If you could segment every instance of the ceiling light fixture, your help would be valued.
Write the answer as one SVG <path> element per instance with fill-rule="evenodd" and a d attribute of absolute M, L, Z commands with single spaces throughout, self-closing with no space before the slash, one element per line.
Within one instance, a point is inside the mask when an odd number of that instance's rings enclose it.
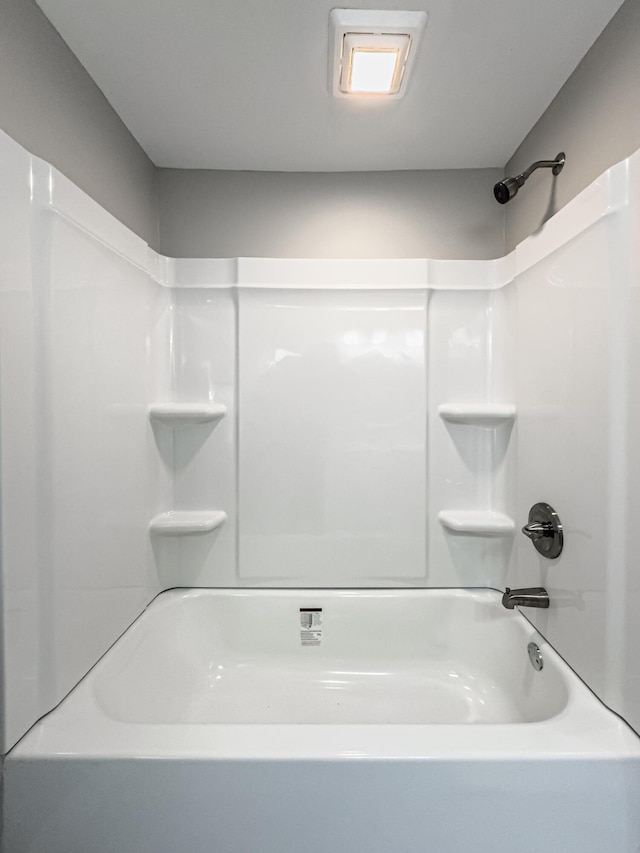
<path fill-rule="evenodd" d="M 410 70 L 416 58 L 418 43 L 427 18 L 426 12 L 414 12 L 336 9 L 330 12 L 330 53 L 329 81 L 330 89 L 336 97 L 375 96 L 398 98 L 404 95 Z"/>

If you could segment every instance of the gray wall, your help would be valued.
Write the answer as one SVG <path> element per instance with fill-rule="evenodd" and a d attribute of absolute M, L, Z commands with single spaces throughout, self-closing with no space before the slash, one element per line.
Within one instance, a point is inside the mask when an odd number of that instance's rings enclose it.
<path fill-rule="evenodd" d="M 0 128 L 31 152 L 51 163 L 119 219 L 153 246 L 158 247 L 155 175 L 156 169 L 113 110 L 100 90 L 32 0 L 0 0 Z"/>
<path fill-rule="evenodd" d="M 501 170 L 418 171 L 343 173 L 283 173 L 207 171 L 160 169 L 158 187 L 161 251 L 173 257 L 223 257 L 244 256 L 365 258 L 376 257 L 492 258 L 504 254 L 504 211 L 493 199 L 492 185 L 502 174 Z"/>
<path fill-rule="evenodd" d="M 513 175 L 520 172 L 535 160 L 552 158 L 563 149 L 567 156 L 567 162 L 561 175 L 554 180 L 542 171 L 535 173 L 520 194 L 506 206 L 506 249 L 510 250 L 607 169 L 640 148 L 640 0 L 627 0 L 540 119 L 519 147 L 506 167 L 506 174 Z"/>
<path fill-rule="evenodd" d="M 157 170 L 33 0 L 0 0 L 0 128 L 37 156 L 46 159 L 155 248 L 172 256 L 389 257 L 496 257 L 503 253 L 504 213 L 492 200 L 491 187 L 500 175 L 499 170 L 469 170 L 450 172 L 398 172 L 326 174 L 288 173 L 205 172 L 186 170 Z"/>
<path fill-rule="evenodd" d="M 314 174 L 223 172 L 156 169 L 33 0 L 0 0 L 0 127 L 29 150 L 54 165 L 124 223 L 163 253 L 176 256 L 387 257 L 421 256 L 463 258 L 500 256 L 515 246 L 607 168 L 640 148 L 640 0 L 627 0 L 506 166 L 507 175 L 519 172 L 535 159 L 552 157 L 561 149 L 567 152 L 567 166 L 555 182 L 545 173 L 536 173 L 516 200 L 501 209 L 492 199 L 491 186 L 502 173 L 496 170 Z"/>

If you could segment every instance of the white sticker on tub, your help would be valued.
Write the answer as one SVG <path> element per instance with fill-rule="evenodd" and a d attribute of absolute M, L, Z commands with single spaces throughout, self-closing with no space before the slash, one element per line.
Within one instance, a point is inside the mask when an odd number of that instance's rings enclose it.
<path fill-rule="evenodd" d="M 300 640 L 302 646 L 317 646 L 321 645 L 322 637 L 322 608 L 300 608 L 300 613 L 299 617 L 300 623 Z"/>

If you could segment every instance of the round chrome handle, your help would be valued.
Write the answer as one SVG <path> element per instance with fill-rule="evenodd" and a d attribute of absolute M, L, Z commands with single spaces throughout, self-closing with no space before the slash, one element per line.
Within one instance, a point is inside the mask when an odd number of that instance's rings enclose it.
<path fill-rule="evenodd" d="M 537 503 L 531 507 L 527 524 L 522 528 L 522 532 L 530 539 L 538 552 L 549 559 L 556 559 L 560 554 L 563 547 L 563 529 L 559 517 L 553 508 L 545 503 Z"/>

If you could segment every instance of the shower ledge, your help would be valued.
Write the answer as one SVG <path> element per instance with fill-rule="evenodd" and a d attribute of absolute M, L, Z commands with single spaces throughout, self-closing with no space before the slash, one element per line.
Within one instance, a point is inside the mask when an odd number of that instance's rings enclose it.
<path fill-rule="evenodd" d="M 149 417 L 153 420 L 172 426 L 206 423 L 219 420 L 226 415 L 227 409 L 225 405 L 217 403 L 162 403 L 151 405 L 148 410 Z"/>
<path fill-rule="evenodd" d="M 464 534 L 494 536 L 506 536 L 512 534 L 515 529 L 515 523 L 513 519 L 501 512 L 486 510 L 482 511 L 478 510 L 444 510 L 438 513 L 438 520 L 444 528 L 453 533 Z"/>
<path fill-rule="evenodd" d="M 502 404 L 480 403 L 474 404 L 458 403 L 447 403 L 439 406 L 438 413 L 443 420 L 449 423 L 496 427 L 514 421 L 516 416 L 516 407 L 512 404 Z"/>
<path fill-rule="evenodd" d="M 179 536 L 208 533 L 223 525 L 227 518 L 225 511 L 207 510 L 203 511 L 168 511 L 157 515 L 151 521 L 149 527 L 151 533 L 167 536 Z"/>

